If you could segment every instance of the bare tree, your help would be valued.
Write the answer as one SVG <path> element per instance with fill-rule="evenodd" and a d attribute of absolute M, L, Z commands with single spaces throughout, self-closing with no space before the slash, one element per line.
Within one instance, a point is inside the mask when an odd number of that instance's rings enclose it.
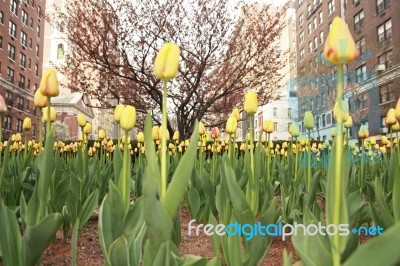
<path fill-rule="evenodd" d="M 169 112 L 168 127 L 170 131 L 178 129 L 182 137 L 187 137 L 193 128 L 195 119 L 205 119 L 208 125 L 216 125 L 226 120 L 225 114 L 229 113 L 234 106 L 241 106 L 244 92 L 249 89 L 257 91 L 261 105 L 269 100 L 276 85 L 276 73 L 280 66 L 276 52 L 276 43 L 285 21 L 278 19 L 283 10 L 274 9 L 267 5 L 246 5 L 240 0 L 235 1 L 223 0 L 178 0 L 164 1 L 152 0 L 134 1 L 85 0 L 81 1 L 69 1 L 66 7 L 59 10 L 53 24 L 65 30 L 72 49 L 66 57 L 67 64 L 61 71 L 71 79 L 70 89 L 81 91 L 102 102 L 102 106 L 111 107 L 111 103 L 116 101 L 134 105 L 141 114 L 152 110 L 155 122 L 160 124 L 160 112 L 162 105 L 161 81 L 154 76 L 153 64 L 156 53 L 164 42 L 176 42 L 181 48 L 181 59 L 178 76 L 169 85 Z"/>

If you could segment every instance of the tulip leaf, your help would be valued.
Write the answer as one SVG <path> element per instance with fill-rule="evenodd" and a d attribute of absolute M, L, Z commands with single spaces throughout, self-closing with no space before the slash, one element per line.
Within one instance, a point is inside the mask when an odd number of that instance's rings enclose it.
<path fill-rule="evenodd" d="M 37 191 L 38 195 L 38 198 L 41 203 L 47 203 L 49 196 L 49 189 L 54 169 L 54 154 L 53 149 L 54 139 L 53 134 L 51 131 L 46 138 L 44 150 L 40 154 L 38 160 L 38 165 L 40 172 L 38 183 Z"/>
<path fill-rule="evenodd" d="M 123 235 L 122 235 L 113 242 L 110 246 L 108 257 L 110 258 L 111 265 L 129 265 L 129 255 L 128 242 L 125 236 Z"/>
<path fill-rule="evenodd" d="M 163 204 L 169 215 L 172 217 L 180 203 L 183 199 L 188 183 L 190 177 L 192 173 L 197 150 L 198 140 L 198 122 L 196 121 L 190 141 L 189 147 L 184 154 L 175 170 L 171 181 L 168 187 Z"/>
<path fill-rule="evenodd" d="M 33 265 L 38 262 L 40 257 L 54 237 L 57 230 L 62 223 L 63 219 L 62 215 L 59 213 L 53 213 L 40 220 L 40 222 L 34 226 L 27 226 L 27 227 L 24 233 L 24 241 L 25 261 L 25 265 Z"/>
<path fill-rule="evenodd" d="M 97 205 L 98 201 L 99 195 L 98 189 L 97 189 L 91 193 L 84 203 L 80 211 L 79 217 L 80 225 L 79 229 L 82 229 L 87 220 L 89 219 Z"/>
<path fill-rule="evenodd" d="M 370 240 L 357 249 L 351 256 L 348 260 L 345 261 L 344 266 L 361 265 L 377 266 L 384 265 L 400 265 L 400 254 L 398 251 L 398 242 L 400 238 L 400 223 L 398 223 L 384 231 L 383 236 L 379 236 Z"/>

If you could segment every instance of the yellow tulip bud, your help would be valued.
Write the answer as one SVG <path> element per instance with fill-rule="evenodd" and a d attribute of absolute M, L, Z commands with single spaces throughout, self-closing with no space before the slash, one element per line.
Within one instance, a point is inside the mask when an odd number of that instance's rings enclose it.
<path fill-rule="evenodd" d="M 23 122 L 23 130 L 25 131 L 29 131 L 31 128 L 31 119 L 28 117 L 26 117 Z"/>
<path fill-rule="evenodd" d="M 388 143 L 389 142 L 387 137 L 386 136 L 382 136 L 381 141 L 381 142 L 383 145 L 387 145 Z"/>
<path fill-rule="evenodd" d="M 142 132 L 140 132 L 138 133 L 136 139 L 137 137 L 137 142 L 140 143 L 144 143 L 144 133 Z"/>
<path fill-rule="evenodd" d="M 102 129 L 100 129 L 98 133 L 98 136 L 100 140 L 103 140 L 106 136 L 106 134 L 104 130 Z"/>
<path fill-rule="evenodd" d="M 56 113 L 54 107 L 50 107 L 50 121 L 53 122 L 56 120 Z M 42 108 L 43 117 L 43 121 L 47 122 L 48 120 L 48 107 L 43 107 L 45 108 Z"/>
<path fill-rule="evenodd" d="M 382 154 L 386 154 L 387 153 L 386 148 L 387 147 L 383 146 L 379 148 L 379 150 Z"/>
<path fill-rule="evenodd" d="M 393 125 L 392 126 L 392 130 L 396 132 L 399 131 L 400 131 L 400 126 L 399 122 L 397 122 Z"/>
<path fill-rule="evenodd" d="M 232 112 L 231 116 L 234 116 L 238 122 L 240 119 L 240 113 L 238 109 L 239 108 L 234 108 Z"/>
<path fill-rule="evenodd" d="M 364 125 L 362 125 L 359 130 L 358 134 L 358 138 L 359 138 L 363 139 L 368 138 L 369 134 L 367 127 Z"/>
<path fill-rule="evenodd" d="M 294 122 L 292 122 L 289 128 L 289 132 L 292 136 L 293 137 L 298 137 L 300 134 L 300 130 L 298 124 Z"/>
<path fill-rule="evenodd" d="M 189 146 L 189 140 L 185 140 L 184 142 L 184 146 L 187 147 Z"/>
<path fill-rule="evenodd" d="M 237 120 L 235 116 L 231 115 L 228 119 L 226 125 L 226 133 L 231 134 L 235 134 L 237 129 Z"/>
<path fill-rule="evenodd" d="M 391 126 L 397 123 L 397 118 L 396 120 L 395 112 L 396 112 L 394 108 L 390 108 L 388 112 L 387 111 L 387 115 L 385 121 L 386 125 Z"/>
<path fill-rule="evenodd" d="M 84 114 L 80 113 L 77 115 L 77 119 L 79 127 L 85 127 L 86 123 L 86 118 Z"/>
<path fill-rule="evenodd" d="M 122 111 L 123 111 L 125 107 L 123 104 L 119 104 L 115 107 L 114 114 L 114 120 L 119 123 L 121 118 Z"/>
<path fill-rule="evenodd" d="M 304 117 L 304 127 L 307 129 L 313 129 L 315 125 L 314 117 L 312 113 L 310 111 L 306 111 L 308 112 L 305 112 Z"/>
<path fill-rule="evenodd" d="M 271 120 L 266 120 L 265 122 L 264 120 L 263 127 L 263 131 L 267 133 L 273 133 L 274 131 L 274 122 Z"/>
<path fill-rule="evenodd" d="M 349 112 L 348 107 L 346 102 L 342 100 L 339 100 L 339 101 L 335 103 L 333 113 L 334 119 L 338 122 L 343 123 L 347 121 L 349 117 Z"/>
<path fill-rule="evenodd" d="M 375 137 L 371 137 L 370 142 L 370 143 L 372 146 L 376 145 L 376 138 Z"/>
<path fill-rule="evenodd" d="M 57 73 L 55 69 L 50 69 L 46 70 L 42 77 L 39 88 L 41 94 L 47 97 L 54 97 L 59 95 Z"/>
<path fill-rule="evenodd" d="M 123 130 L 127 131 L 131 130 L 135 127 L 136 121 L 136 111 L 135 107 L 128 105 L 123 109 L 123 110 L 121 114 L 120 121 L 120 125 Z"/>
<path fill-rule="evenodd" d="M 7 106 L 4 99 L 2 95 L 0 95 L 0 113 L 3 113 L 7 112 L 8 108 L 7 110 Z"/>
<path fill-rule="evenodd" d="M 92 124 L 90 123 L 86 123 L 86 124 L 84 128 L 84 133 L 86 134 L 90 134 L 92 130 Z"/>
<path fill-rule="evenodd" d="M 179 64 L 179 58 L 180 50 L 177 44 L 171 43 L 165 43 L 161 48 L 158 53 L 155 60 L 154 65 L 154 69 L 156 77 L 164 81 L 172 79 L 177 75 Z"/>
<path fill-rule="evenodd" d="M 20 133 L 16 133 L 15 136 L 14 141 L 16 142 L 20 142 L 22 139 L 22 137 Z"/>
<path fill-rule="evenodd" d="M 348 116 L 348 118 L 344 123 L 344 127 L 347 128 L 351 128 L 353 125 L 353 120 L 351 116 Z"/>
<path fill-rule="evenodd" d="M 399 98 L 397 103 L 396 106 L 395 111 L 395 115 L 397 120 L 400 121 L 400 98 Z"/>
<path fill-rule="evenodd" d="M 358 58 L 359 52 L 356 47 L 354 40 L 351 35 L 348 26 L 344 20 L 338 17 L 335 17 L 332 23 L 332 26 L 325 42 L 324 49 L 323 53 L 326 60 L 333 64 L 346 64 L 350 63 Z"/>
<path fill-rule="evenodd" d="M 154 141 L 160 140 L 159 139 L 159 126 L 153 126 L 152 129 L 152 137 Z"/>
<path fill-rule="evenodd" d="M 159 128 L 159 139 L 163 138 L 162 137 L 163 126 L 162 124 Z M 166 136 L 166 140 L 169 140 L 170 139 L 170 135 L 168 129 L 165 130 Z"/>
<path fill-rule="evenodd" d="M 47 106 L 48 104 L 48 100 L 46 96 L 42 95 L 42 94 L 39 89 L 35 91 L 34 98 L 34 103 L 35 107 L 37 107 L 42 108 Z"/>
<path fill-rule="evenodd" d="M 177 141 L 178 139 L 179 141 L 179 131 L 175 131 L 173 135 L 173 140 Z"/>
<path fill-rule="evenodd" d="M 248 115 L 252 115 L 256 113 L 257 112 L 258 104 L 258 100 L 257 96 L 255 92 L 247 92 L 245 95 L 244 110 Z"/>
<path fill-rule="evenodd" d="M 205 127 L 203 123 L 201 121 L 199 124 L 199 135 L 204 135 L 205 133 Z"/>

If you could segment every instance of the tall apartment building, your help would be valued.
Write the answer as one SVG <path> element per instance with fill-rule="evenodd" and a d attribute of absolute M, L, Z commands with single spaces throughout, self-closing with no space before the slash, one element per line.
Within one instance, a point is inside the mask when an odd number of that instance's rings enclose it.
<path fill-rule="evenodd" d="M 4 0 L 0 2 L 0 93 L 4 98 L 8 107 L 8 112 L 3 115 L 3 133 L 4 139 L 8 139 L 13 133 L 23 131 L 22 127 L 24 118 L 29 116 L 32 120 L 32 129 L 28 133 L 30 137 L 38 138 L 38 113 L 33 103 L 33 95 L 39 84 L 42 72 L 43 48 L 44 25 L 45 17 L 44 19 L 45 0 Z"/>
<path fill-rule="evenodd" d="M 335 124 L 332 113 L 335 98 L 336 82 L 336 67 L 323 61 L 322 54 L 325 40 L 334 17 L 339 16 L 346 20 L 361 54 L 358 60 L 345 66 L 347 72 L 345 81 L 346 85 L 345 97 L 349 104 L 350 110 L 354 123 L 351 133 L 352 138 L 356 138 L 359 127 L 363 124 L 368 126 L 371 135 L 376 135 L 387 132 L 383 123 L 388 108 L 395 106 L 395 101 L 400 95 L 399 81 L 400 73 L 400 28 L 391 27 L 399 24 L 400 18 L 398 11 L 400 7 L 400 1 L 394 0 L 297 0 L 296 4 L 297 24 L 297 68 L 299 76 L 296 82 L 299 106 L 299 122 L 302 133 L 307 134 L 302 122 L 305 111 L 312 111 L 315 117 L 316 127 L 312 132 L 313 137 L 322 140 L 331 138 L 330 130 Z"/>

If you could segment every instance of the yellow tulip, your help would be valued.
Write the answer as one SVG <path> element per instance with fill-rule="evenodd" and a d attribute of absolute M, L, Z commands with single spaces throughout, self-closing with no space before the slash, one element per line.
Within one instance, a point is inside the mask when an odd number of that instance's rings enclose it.
<path fill-rule="evenodd" d="M 226 125 L 226 133 L 231 134 L 235 134 L 237 129 L 237 120 L 235 116 L 231 115 L 228 119 Z"/>
<path fill-rule="evenodd" d="M 376 138 L 375 137 L 371 137 L 370 142 L 371 145 L 374 146 L 376 145 Z"/>
<path fill-rule="evenodd" d="M 362 125 L 359 130 L 358 135 L 359 138 L 364 139 L 369 137 L 369 132 L 366 126 L 364 125 Z"/>
<path fill-rule="evenodd" d="M 159 128 L 159 138 L 161 141 L 162 134 L 163 126 L 162 124 Z M 166 140 L 169 140 L 170 139 L 170 135 L 168 129 L 165 130 L 166 134 Z"/>
<path fill-rule="evenodd" d="M 379 150 L 382 154 L 386 154 L 387 153 L 386 148 L 385 146 L 381 147 L 380 146 Z"/>
<path fill-rule="evenodd" d="M 48 101 L 47 97 L 42 94 L 39 89 L 35 91 L 34 98 L 34 103 L 35 107 L 37 107 L 42 108 L 47 106 L 48 105 Z"/>
<path fill-rule="evenodd" d="M 333 64 L 346 64 L 350 63 L 358 58 L 359 52 L 356 47 L 354 40 L 345 21 L 339 17 L 335 17 L 332 23 L 332 26 L 325 42 L 324 49 L 323 53 L 326 60 Z"/>
<path fill-rule="evenodd" d="M 80 113 L 77 115 L 77 119 L 79 127 L 85 127 L 86 123 L 86 118 L 84 114 Z"/>
<path fill-rule="evenodd" d="M 144 133 L 143 132 L 139 132 L 137 135 L 137 142 L 140 143 L 144 143 Z"/>
<path fill-rule="evenodd" d="M 300 134 L 300 130 L 298 124 L 294 122 L 292 122 L 289 128 L 289 132 L 292 136 L 293 137 L 298 137 Z"/>
<path fill-rule="evenodd" d="M 156 77 L 164 81 L 172 79 L 177 75 L 179 64 L 179 58 L 180 50 L 177 44 L 171 43 L 165 43 L 161 48 L 158 53 L 155 60 L 154 65 L 154 69 Z"/>
<path fill-rule="evenodd" d="M 114 120 L 119 123 L 121 118 L 122 111 L 124 110 L 125 106 L 122 104 L 118 104 L 115 109 L 114 112 Z"/>
<path fill-rule="evenodd" d="M 23 130 L 25 131 L 29 131 L 31 128 L 31 123 L 32 125 L 31 120 L 29 117 L 25 117 L 24 121 L 23 122 Z"/>
<path fill-rule="evenodd" d="M 398 121 L 400 121 L 400 98 L 399 98 L 397 103 L 396 106 L 395 111 L 395 115 Z"/>
<path fill-rule="evenodd" d="M 304 127 L 307 129 L 313 129 L 315 125 L 314 117 L 312 113 L 310 111 L 306 111 L 308 112 L 305 112 L 304 117 Z"/>
<path fill-rule="evenodd" d="M 348 118 L 344 123 L 344 127 L 347 128 L 351 128 L 353 125 L 353 120 L 351 116 L 348 116 Z"/>
<path fill-rule="evenodd" d="M 98 133 L 98 136 L 100 140 L 103 140 L 106 136 L 106 134 L 104 130 L 102 129 L 100 129 Z"/>
<path fill-rule="evenodd" d="M 397 122 L 393 125 L 392 126 L 392 130 L 396 132 L 399 131 L 400 131 L 400 126 L 399 122 Z"/>
<path fill-rule="evenodd" d="M 53 122 L 56 120 L 56 112 L 54 108 L 55 107 L 50 107 L 50 121 Z M 43 107 L 45 108 L 42 108 L 43 117 L 43 121 L 47 122 L 48 120 L 48 107 Z"/>
<path fill-rule="evenodd" d="M 346 102 L 342 100 L 337 101 L 334 106 L 333 113 L 334 119 L 338 122 L 339 122 L 343 123 L 347 121 L 349 117 L 349 112 L 348 107 Z"/>
<path fill-rule="evenodd" d="M 173 140 L 178 141 L 179 139 L 179 131 L 175 131 L 173 135 Z"/>
<path fill-rule="evenodd" d="M 266 120 L 265 122 L 264 120 L 263 127 L 263 131 L 267 133 L 273 133 L 274 131 L 274 122 L 271 120 Z"/>
<path fill-rule="evenodd" d="M 240 119 L 240 113 L 238 109 L 239 108 L 234 108 L 232 112 L 231 116 L 234 116 L 238 122 Z"/>
<path fill-rule="evenodd" d="M 87 122 L 84 128 L 84 130 L 83 128 L 85 134 L 90 134 L 92 131 L 92 124 L 88 122 Z"/>
<path fill-rule="evenodd" d="M 16 133 L 15 136 L 14 142 L 15 141 L 16 142 L 20 142 L 22 139 L 22 137 L 20 133 Z"/>
<path fill-rule="evenodd" d="M 39 89 L 42 95 L 48 97 L 54 97 L 59 95 L 57 73 L 55 69 L 49 69 L 47 70 L 46 70 L 42 77 L 40 84 Z"/>
<path fill-rule="evenodd" d="M 387 115 L 385 121 L 386 125 L 391 126 L 396 124 L 397 122 L 397 120 L 395 114 L 396 110 L 394 108 L 390 108 L 388 112 L 387 111 Z"/>
<path fill-rule="evenodd" d="M 135 107 L 131 106 L 132 105 L 127 105 L 123 110 L 121 114 L 120 121 L 120 125 L 123 130 L 127 131 L 131 130 L 135 127 L 136 123 L 136 111 Z"/>
<path fill-rule="evenodd" d="M 389 142 L 387 137 L 386 136 L 382 136 L 381 141 L 381 142 L 383 145 L 387 145 L 388 143 Z"/>
<path fill-rule="evenodd" d="M 152 137 L 154 141 L 156 141 L 160 139 L 159 136 L 159 126 L 153 126 L 152 129 Z"/>
<path fill-rule="evenodd" d="M 247 92 L 245 95 L 244 110 L 248 115 L 252 115 L 256 113 L 257 112 L 258 104 L 258 100 L 257 96 L 255 92 Z"/>
<path fill-rule="evenodd" d="M 205 133 L 205 127 L 203 123 L 201 121 L 199 124 L 199 135 L 204 135 Z"/>

